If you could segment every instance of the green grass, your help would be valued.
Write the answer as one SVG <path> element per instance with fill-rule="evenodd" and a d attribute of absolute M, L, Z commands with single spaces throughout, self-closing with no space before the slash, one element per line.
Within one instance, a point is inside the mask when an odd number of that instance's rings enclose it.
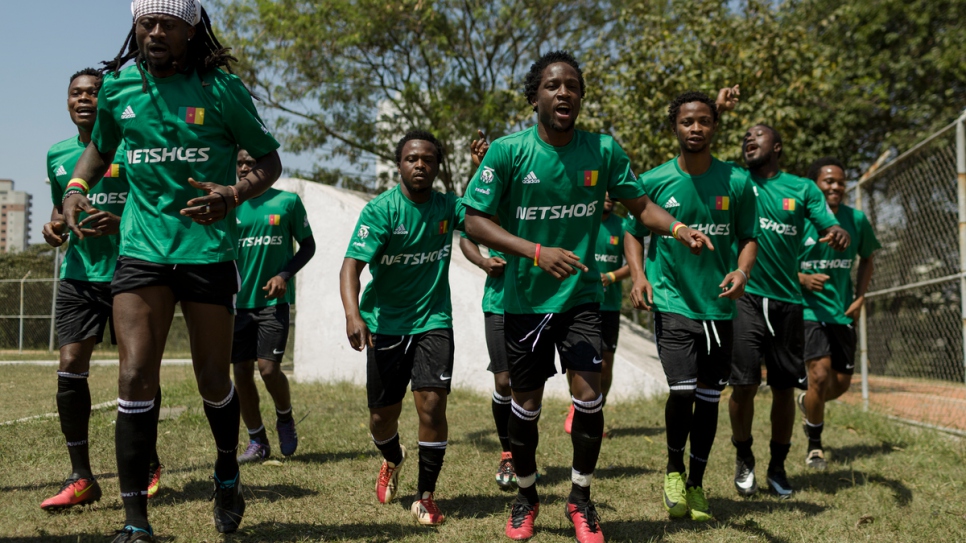
<path fill-rule="evenodd" d="M 180 416 L 160 422 L 159 450 L 166 469 L 159 496 L 150 503 L 151 520 L 162 542 L 238 541 L 487 542 L 501 541 L 511 494 L 500 492 L 492 480 L 500 450 L 493 431 L 488 397 L 460 391 L 451 395 L 449 448 L 436 495 L 448 522 L 438 529 L 421 529 L 414 524 L 407 510 L 416 482 L 415 461 L 401 472 L 402 500 L 387 506 L 376 503 L 373 487 L 380 460 L 367 434 L 364 389 L 347 385 L 293 385 L 297 419 L 302 417 L 300 452 L 280 465 L 244 466 L 242 476 L 248 509 L 240 532 L 224 538 L 213 529 L 209 496 L 214 447 L 189 366 L 163 367 L 164 407 L 188 407 Z M 830 407 L 826 435 L 830 468 L 826 473 L 806 473 L 803 466 L 804 440 L 797 429 L 788 465 L 791 482 L 802 491 L 786 502 L 763 493 L 750 499 L 739 498 L 732 488 L 733 458 L 726 412 L 722 407 L 719 431 L 705 483 L 716 520 L 706 524 L 668 520 L 659 500 L 665 461 L 663 402 L 659 399 L 608 405 L 605 410 L 609 435 L 601 454 L 593 491 L 608 541 L 788 541 L 966 541 L 964 441 L 908 427 L 837 404 Z M 113 437 L 114 409 L 95 412 L 91 424 L 92 459 L 106 496 L 94 507 L 50 515 L 39 510 L 39 502 L 57 489 L 67 470 L 66 454 L 56 418 L 0 427 L 0 487 L 3 491 L 0 542 L 100 542 L 123 522 L 115 471 Z M 535 543 L 573 542 L 573 532 L 562 511 L 569 488 L 571 442 L 561 429 L 567 404 L 549 400 L 544 407 L 538 462 L 544 475 L 540 490 L 543 502 Z M 53 368 L 5 367 L 0 382 L 2 420 L 54 411 Z M 762 476 L 767 457 L 767 419 L 770 396 L 764 393 L 758 403 L 755 446 Z M 95 366 L 91 380 L 94 402 L 114 399 L 116 368 Z M 415 449 L 415 413 L 408 402 L 400 424 L 403 443 Z M 271 407 L 263 390 L 263 413 Z M 278 444 L 274 431 L 270 430 L 273 447 Z"/>

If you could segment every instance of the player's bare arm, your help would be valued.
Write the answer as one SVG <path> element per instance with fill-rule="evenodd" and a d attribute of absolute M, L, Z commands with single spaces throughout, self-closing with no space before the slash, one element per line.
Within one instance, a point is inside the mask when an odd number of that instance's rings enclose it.
<path fill-rule="evenodd" d="M 653 287 L 647 279 L 643 264 L 643 241 L 627 232 L 624 233 L 624 251 L 627 264 L 628 272 L 632 280 L 632 285 L 630 296 L 633 306 L 638 309 L 651 310 L 653 306 Z"/>
<path fill-rule="evenodd" d="M 608 273 L 601 273 L 601 279 L 602 285 L 606 287 L 614 283 L 617 283 L 631 277 L 629 268 L 626 264 L 614 272 L 609 272 L 614 275 L 613 281 Z"/>
<path fill-rule="evenodd" d="M 838 225 L 834 225 L 819 232 L 822 237 L 818 242 L 827 243 L 836 251 L 843 251 L 851 244 L 851 238 L 847 231 Z"/>
<path fill-rule="evenodd" d="M 369 329 L 362 317 L 359 309 L 360 277 L 362 270 L 366 267 L 366 262 L 346 257 L 340 272 L 340 293 L 345 311 L 347 336 L 353 349 L 361 351 L 366 347 L 374 347 L 373 339 Z"/>
<path fill-rule="evenodd" d="M 253 168 L 233 186 L 226 186 L 208 182 L 202 182 L 189 178 L 188 182 L 194 187 L 205 192 L 205 195 L 188 201 L 186 208 L 181 210 L 181 215 L 191 218 L 194 222 L 206 225 L 224 219 L 230 211 L 242 202 L 260 195 L 273 185 L 281 174 L 281 163 L 277 151 L 273 151 L 257 159 Z"/>
<path fill-rule="evenodd" d="M 499 251 L 533 260 L 537 266 L 560 281 L 579 272 L 587 272 L 588 268 L 580 262 L 580 257 L 571 251 L 563 248 L 540 246 L 539 256 L 537 252 L 538 245 L 509 233 L 501 226 L 493 222 L 488 215 L 472 208 L 466 208 L 466 233 L 488 247 L 492 247 Z"/>
<path fill-rule="evenodd" d="M 620 201 L 641 223 L 653 232 L 659 235 L 671 235 L 670 226 L 677 220 L 660 206 L 654 204 L 646 195 L 635 199 L 625 199 Z M 710 250 L 714 251 L 714 246 L 706 235 L 685 225 L 677 231 L 676 239 L 690 249 L 693 254 L 698 255 L 705 245 Z"/>
<path fill-rule="evenodd" d="M 484 271 L 490 277 L 496 278 L 501 276 L 505 272 L 506 260 L 496 257 L 484 257 L 481 252 L 478 246 L 467 238 L 461 236 L 460 241 L 460 248 L 464 256 L 472 263 Z"/>
<path fill-rule="evenodd" d="M 868 289 L 874 270 L 874 255 L 869 255 L 868 257 L 860 258 L 857 271 L 857 281 L 854 301 L 850 305 L 846 312 L 846 316 L 854 320 L 858 319 L 860 311 L 865 301 L 865 295 Z"/>
<path fill-rule="evenodd" d="M 718 297 L 725 297 L 735 300 L 744 295 L 745 288 L 749 279 L 757 257 L 758 245 L 756 240 L 752 239 L 739 240 L 738 268 L 726 275 L 720 286 L 723 291 Z"/>

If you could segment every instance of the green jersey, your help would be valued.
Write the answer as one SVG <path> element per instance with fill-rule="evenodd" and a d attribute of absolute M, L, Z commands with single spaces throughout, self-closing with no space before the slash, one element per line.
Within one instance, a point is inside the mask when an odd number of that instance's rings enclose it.
<path fill-rule="evenodd" d="M 555 147 L 541 140 L 535 127 L 497 139 L 491 145 L 467 189 L 464 197 L 465 205 L 491 215 L 501 213 L 501 225 L 511 234 L 544 246 L 565 248 L 577 254 L 588 270 L 560 281 L 534 265 L 531 259 L 507 255 L 504 307 L 506 312 L 520 314 L 559 313 L 581 304 L 601 302 L 603 298 L 594 250 L 601 221 L 603 200 L 606 193 L 615 199 L 635 199 L 645 195 L 635 179 L 627 156 L 611 136 L 576 130 L 572 140 L 565 146 Z"/>
<path fill-rule="evenodd" d="M 463 206 L 455 194 L 434 192 L 428 202 L 417 204 L 408 199 L 398 185 L 370 201 L 362 211 L 345 257 L 369 263 L 372 280 L 361 295 L 360 312 L 372 333 L 391 335 L 411 335 L 434 329 L 452 328 L 452 311 L 448 278 L 454 229 L 463 230 Z"/>
<path fill-rule="evenodd" d="M 111 151 L 125 144 L 127 173 L 130 184 L 129 204 L 121 222 L 120 255 L 162 264 L 209 264 L 236 259 L 237 232 L 234 210 L 225 219 L 209 225 L 201 225 L 179 214 L 189 200 L 205 195 L 203 191 L 191 187 L 187 179 L 233 186 L 236 181 L 235 166 L 238 148 L 246 149 L 252 157 L 262 157 L 280 146 L 263 125 L 255 109 L 250 95 L 238 78 L 215 69 L 200 77 L 196 71 L 156 79 L 145 68 L 148 90 L 142 93 L 142 79 L 136 66 L 123 69 L 117 77 L 107 74 L 99 93 L 97 120 L 91 139 L 100 151 Z"/>
<path fill-rule="evenodd" d="M 70 232 L 70 239 L 61 268 L 60 278 L 91 282 L 108 282 L 112 280 L 118 255 L 119 240 L 117 235 L 95 237 L 89 236 L 81 240 Z M 72 173 L 77 162 L 87 146 L 76 136 L 53 145 L 47 154 L 47 172 L 51 190 L 51 200 L 54 207 L 60 207 L 67 185 L 72 177 Z M 102 211 L 106 211 L 121 217 L 129 191 L 123 149 L 109 167 L 103 179 L 91 189 L 88 197 L 92 205 Z M 81 218 L 87 215 L 82 213 Z"/>
<path fill-rule="evenodd" d="M 602 221 L 595 247 L 595 260 L 600 274 L 615 272 L 623 266 L 624 246 L 623 239 L 625 228 L 625 219 L 611 212 L 608 217 Z M 603 301 L 600 308 L 601 311 L 620 311 L 622 303 L 622 283 L 618 282 L 603 288 Z"/>
<path fill-rule="evenodd" d="M 261 195 L 245 202 L 236 210 L 236 222 L 239 233 L 238 254 L 237 262 L 242 282 L 236 301 L 236 307 L 250 309 L 295 302 L 294 278 L 291 279 L 285 295 L 279 298 L 267 299 L 262 289 L 270 279 L 282 271 L 293 257 L 293 241 L 301 242 L 312 235 L 305 209 L 298 195 L 274 189 L 270 189 Z"/>
<path fill-rule="evenodd" d="M 733 300 L 720 296 L 722 291 L 719 285 L 727 274 L 737 269 L 737 247 L 740 240 L 760 238 L 754 192 L 746 170 L 714 158 L 708 170 L 700 175 L 691 175 L 682 171 L 676 158 L 642 175 L 639 181 L 653 201 L 666 209 L 684 224 L 707 235 L 715 247 L 713 252 L 706 248 L 698 255 L 693 255 L 688 248 L 671 236 L 653 236 L 647 254 L 646 273 L 653 286 L 655 311 L 674 313 L 696 320 L 732 320 L 737 308 Z M 636 237 L 643 237 L 649 231 L 635 220 L 629 232 Z"/>
<path fill-rule="evenodd" d="M 504 313 L 503 304 L 503 297 L 505 273 L 495 278 L 488 275 L 485 281 L 482 303 L 482 309 L 484 313 L 492 313 L 501 315 Z M 501 252 L 494 249 L 487 248 L 488 252 L 488 258 L 500 258 L 506 261 L 507 257 Z M 474 243 L 476 243 L 464 233 L 460 234 Z"/>
<path fill-rule="evenodd" d="M 845 205 L 840 205 L 835 217 L 843 229 L 847 231 L 851 237 L 851 244 L 842 252 L 835 251 L 828 244 L 817 242 L 820 236 L 814 226 L 806 222 L 803 235 L 804 239 L 800 265 L 802 274 L 825 274 L 830 277 L 824 284 L 824 290 L 813 292 L 802 289 L 804 302 L 804 320 L 842 324 L 852 324 L 852 320 L 844 314 L 854 299 L 851 269 L 856 256 L 867 259 L 876 250 L 881 247 L 876 237 L 872 226 L 863 212 Z"/>
<path fill-rule="evenodd" d="M 825 202 L 824 196 L 813 182 L 781 171 L 776 177 L 765 179 L 750 175 L 756 195 L 761 234 L 758 239 L 759 247 L 755 269 L 746 288 L 748 293 L 793 304 L 802 304 L 801 290 L 797 277 L 803 229 L 807 219 L 820 231 L 838 224 Z"/>

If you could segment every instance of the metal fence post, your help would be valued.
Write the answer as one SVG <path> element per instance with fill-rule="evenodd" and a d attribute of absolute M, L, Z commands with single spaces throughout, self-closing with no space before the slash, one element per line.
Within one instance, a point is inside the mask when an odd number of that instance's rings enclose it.
<path fill-rule="evenodd" d="M 869 406 L 868 357 L 867 311 L 865 303 L 860 309 L 859 326 L 858 325 L 859 340 L 860 367 L 861 385 L 861 393 L 863 410 L 867 411 Z M 858 210 L 862 211 L 862 187 L 860 183 L 855 190 L 854 208 Z"/>
<path fill-rule="evenodd" d="M 959 233 L 960 269 L 961 274 L 960 279 L 961 307 L 964 363 L 966 367 L 966 274 L 966 236 L 966 110 L 957 121 L 956 130 L 957 191 L 958 203 Z"/>
<path fill-rule="evenodd" d="M 26 275 L 22 279 L 20 283 L 20 305 L 19 328 L 19 334 L 18 347 L 19 353 L 23 353 L 23 342 L 24 320 L 24 287 L 26 279 L 31 273 L 29 270 Z"/>
<path fill-rule="evenodd" d="M 55 311 L 59 277 L 59 267 L 60 247 L 58 246 L 55 251 L 53 270 L 52 297 L 49 330 L 49 351 L 54 352 L 55 320 Z"/>

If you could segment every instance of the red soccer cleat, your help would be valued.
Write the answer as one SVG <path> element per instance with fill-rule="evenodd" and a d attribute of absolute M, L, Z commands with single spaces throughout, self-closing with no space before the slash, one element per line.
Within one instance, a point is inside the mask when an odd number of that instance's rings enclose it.
<path fill-rule="evenodd" d="M 42 502 L 40 507 L 46 511 L 54 511 L 68 508 L 77 505 L 84 505 L 93 503 L 101 499 L 102 493 L 98 483 L 92 478 L 79 478 L 77 479 L 67 479 L 58 493 L 54 496 Z"/>
<path fill-rule="evenodd" d="M 384 460 L 381 467 L 375 488 L 378 501 L 384 504 L 391 502 L 394 498 L 397 492 L 399 471 L 405 460 L 406 454 L 405 448 L 401 447 L 403 455 L 403 460 L 398 464 L 394 464 Z"/>
<path fill-rule="evenodd" d="M 161 464 L 152 464 L 149 467 L 149 471 L 150 477 L 147 496 L 149 499 L 154 497 L 157 493 L 159 489 L 159 483 L 164 466 Z"/>
<path fill-rule="evenodd" d="M 437 526 L 443 523 L 445 518 L 434 501 L 433 493 L 429 492 L 423 492 L 421 498 L 414 501 L 411 507 L 411 512 L 418 523 L 425 526 Z"/>
<path fill-rule="evenodd" d="M 568 502 L 566 506 L 566 513 L 568 517 L 574 525 L 575 531 L 575 538 L 578 543 L 604 543 L 604 537 L 599 525 L 599 517 L 592 502 L 588 502 L 584 505 L 580 505 Z"/>
<path fill-rule="evenodd" d="M 514 502 L 511 509 L 511 514 L 506 526 L 506 534 L 508 538 L 519 541 L 533 538 L 535 529 L 534 524 L 539 512 L 539 503 L 531 505 Z"/>

